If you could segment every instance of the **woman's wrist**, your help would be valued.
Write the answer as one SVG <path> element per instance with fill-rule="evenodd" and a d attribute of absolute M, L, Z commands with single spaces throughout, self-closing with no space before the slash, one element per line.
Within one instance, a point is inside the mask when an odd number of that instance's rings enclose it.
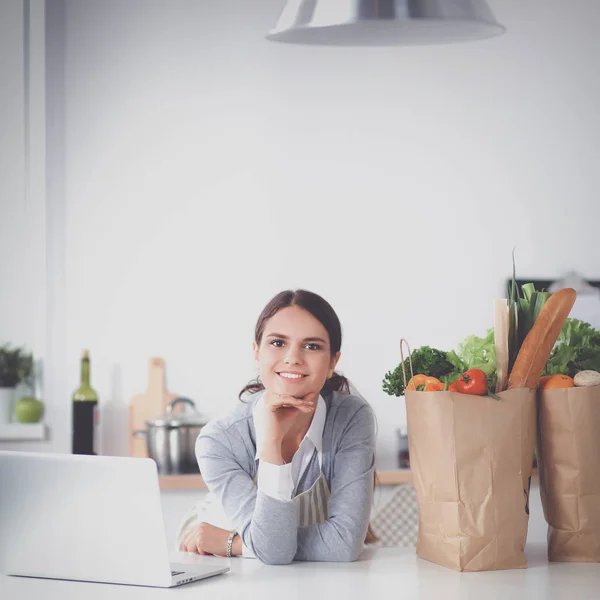
<path fill-rule="evenodd" d="M 285 464 L 282 455 L 282 442 L 279 440 L 263 440 L 260 455 L 260 460 L 277 465 L 281 465 Z"/>
<path fill-rule="evenodd" d="M 231 555 L 232 553 L 232 556 L 242 556 L 243 554 L 242 543 L 241 537 L 238 533 L 233 540 Z"/>
<path fill-rule="evenodd" d="M 235 530 L 230 531 L 228 535 L 226 546 L 226 557 L 230 558 L 230 557 L 235 555 L 234 548 L 234 542 L 239 536 L 238 532 L 234 529 Z"/>

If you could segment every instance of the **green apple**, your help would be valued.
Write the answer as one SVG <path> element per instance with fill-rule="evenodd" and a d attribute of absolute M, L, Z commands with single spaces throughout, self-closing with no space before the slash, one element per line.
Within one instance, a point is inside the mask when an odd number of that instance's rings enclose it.
<path fill-rule="evenodd" d="M 21 397 L 17 402 L 15 406 L 15 414 L 19 422 L 24 423 L 35 423 L 39 422 L 43 415 L 44 411 L 44 406 L 43 402 L 33 397 Z"/>

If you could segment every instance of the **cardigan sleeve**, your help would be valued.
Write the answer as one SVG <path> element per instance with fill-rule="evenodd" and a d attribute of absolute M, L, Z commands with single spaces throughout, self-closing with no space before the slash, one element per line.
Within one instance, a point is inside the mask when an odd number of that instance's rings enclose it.
<path fill-rule="evenodd" d="M 226 432 L 216 424 L 209 424 L 202 429 L 196 443 L 196 454 L 202 476 L 208 488 L 221 503 L 225 514 L 229 517 L 242 538 L 242 542 L 261 561 L 268 564 L 289 564 L 294 558 L 297 548 L 297 511 L 293 500 L 282 501 L 274 498 L 258 489 L 252 478 L 241 466 L 237 460 Z"/>

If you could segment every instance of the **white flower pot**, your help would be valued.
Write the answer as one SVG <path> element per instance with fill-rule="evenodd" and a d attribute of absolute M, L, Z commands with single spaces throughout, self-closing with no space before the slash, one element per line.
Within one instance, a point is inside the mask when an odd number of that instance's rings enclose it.
<path fill-rule="evenodd" d="M 0 424 L 11 423 L 13 414 L 14 404 L 15 388 L 10 388 L 0 387 Z"/>

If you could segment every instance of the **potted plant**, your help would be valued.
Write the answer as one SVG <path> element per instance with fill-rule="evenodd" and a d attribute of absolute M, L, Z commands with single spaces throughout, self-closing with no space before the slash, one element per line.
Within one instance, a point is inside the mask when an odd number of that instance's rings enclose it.
<path fill-rule="evenodd" d="M 18 384 L 23 383 L 31 386 L 33 371 L 33 356 L 23 348 L 11 348 L 8 343 L 0 347 L 0 423 L 10 423 L 11 421 L 15 391 Z"/>

